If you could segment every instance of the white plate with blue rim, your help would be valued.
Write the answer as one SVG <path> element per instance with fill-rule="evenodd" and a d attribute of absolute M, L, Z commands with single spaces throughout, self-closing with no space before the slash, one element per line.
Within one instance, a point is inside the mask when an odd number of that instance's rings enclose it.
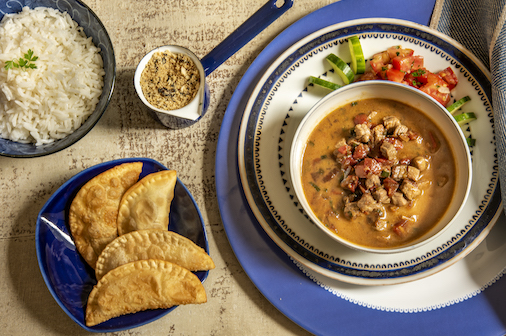
<path fill-rule="evenodd" d="M 410 282 L 438 273 L 467 256 L 488 234 L 496 222 L 502 208 L 497 176 L 498 172 L 493 129 L 494 125 L 491 103 L 491 85 L 488 70 L 463 46 L 446 36 L 423 26 L 405 21 L 389 19 L 368 19 L 345 22 L 327 27 L 304 38 L 283 52 L 264 73 L 251 94 L 240 125 L 238 156 L 239 173 L 247 201 L 254 215 L 269 237 L 282 249 L 306 272 L 322 277 L 320 282 L 325 282 L 325 278 L 361 285 L 389 285 Z M 415 54 L 423 56 L 427 70 L 437 72 L 451 66 L 460 82 L 452 92 L 453 101 L 469 95 L 472 99 L 461 111 L 476 113 L 478 119 L 465 128 L 465 134 L 477 141 L 471 149 L 474 173 L 470 194 L 463 210 L 456 221 L 439 238 L 408 252 L 384 255 L 356 251 L 336 243 L 313 225 L 296 200 L 289 176 L 289 154 L 292 138 L 299 123 L 310 108 L 328 92 L 322 88 L 308 85 L 307 77 L 314 76 L 340 83 L 340 79 L 325 60 L 327 54 L 334 53 L 347 62 L 351 61 L 346 38 L 353 35 L 359 36 L 366 59 L 390 46 L 397 45 L 415 50 Z"/>

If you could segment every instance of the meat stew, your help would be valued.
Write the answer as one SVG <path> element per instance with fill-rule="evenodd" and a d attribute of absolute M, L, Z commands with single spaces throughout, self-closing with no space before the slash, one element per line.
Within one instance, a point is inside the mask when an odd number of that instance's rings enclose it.
<path fill-rule="evenodd" d="M 402 246 L 422 236 L 432 228 L 445 213 L 452 199 L 456 183 L 456 168 L 455 159 L 445 135 L 432 120 L 421 111 L 395 100 L 372 98 L 357 101 L 336 109 L 320 122 L 311 134 L 305 147 L 302 164 L 302 184 L 306 198 L 311 208 L 320 221 L 341 238 L 360 245 L 375 248 L 388 248 Z"/>

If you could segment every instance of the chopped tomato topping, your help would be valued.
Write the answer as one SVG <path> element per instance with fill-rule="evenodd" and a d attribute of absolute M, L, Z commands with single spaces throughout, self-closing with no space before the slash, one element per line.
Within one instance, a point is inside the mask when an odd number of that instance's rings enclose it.
<path fill-rule="evenodd" d="M 359 124 L 363 124 L 369 122 L 369 117 L 368 115 L 364 113 L 360 113 L 354 117 L 354 123 L 355 125 Z"/>
<path fill-rule="evenodd" d="M 351 192 L 355 192 L 357 185 L 358 187 L 359 178 L 355 175 L 348 175 L 346 178 L 341 181 L 341 187 L 342 187 L 351 191 Z"/>
<path fill-rule="evenodd" d="M 414 55 L 414 50 L 397 46 L 393 46 L 382 52 L 374 54 L 370 62 L 371 70 L 365 73 L 356 80 L 360 81 L 376 79 L 381 79 L 393 81 L 405 84 L 417 88 L 426 93 L 445 106 L 450 102 L 450 92 L 458 83 L 458 79 L 451 67 L 449 67 L 437 73 L 432 73 L 424 67 L 424 57 L 419 55 Z"/>
<path fill-rule="evenodd" d="M 349 168 L 347 167 L 353 166 L 358 162 L 350 156 L 349 157 L 345 157 L 342 161 L 341 159 L 341 168 L 344 169 Z"/>
<path fill-rule="evenodd" d="M 359 144 L 359 145 L 355 147 L 353 154 L 353 159 L 358 160 L 362 159 L 366 157 L 370 150 L 368 146 L 366 146 L 363 144 Z"/>
<path fill-rule="evenodd" d="M 412 49 L 407 48 L 403 48 L 399 45 L 397 46 L 393 46 L 387 49 L 387 52 L 390 58 L 399 57 L 406 57 L 411 56 L 414 54 L 414 50 Z"/>
<path fill-rule="evenodd" d="M 387 195 L 390 197 L 396 192 L 399 186 L 399 183 L 393 179 L 389 177 L 388 177 L 384 179 L 383 184 L 384 187 L 387 192 Z"/>
<path fill-rule="evenodd" d="M 458 83 L 458 79 L 451 67 L 449 67 L 439 72 L 438 75 L 447 83 L 450 90 L 452 90 Z"/>
<path fill-rule="evenodd" d="M 406 72 L 393 68 L 390 69 L 386 70 L 386 79 L 387 79 L 391 81 L 402 83 L 404 81 L 405 73 Z"/>
<path fill-rule="evenodd" d="M 392 57 L 392 62 L 393 68 L 405 72 L 403 73 L 408 73 L 408 74 L 417 70 L 423 68 L 423 63 L 424 60 L 422 56 L 412 56 L 404 57 L 398 56 L 393 58 Z"/>
<path fill-rule="evenodd" d="M 384 51 L 373 55 L 372 59 L 370 62 L 371 68 L 374 73 L 377 74 L 382 71 L 385 66 L 390 63 L 390 57 L 387 51 Z"/>
<path fill-rule="evenodd" d="M 371 175 L 378 175 L 381 173 L 382 167 L 380 163 L 376 160 L 372 158 L 365 158 L 365 159 L 355 166 L 355 174 L 360 178 L 366 178 Z"/>
<path fill-rule="evenodd" d="M 384 141 L 386 141 L 394 145 L 394 148 L 397 150 L 399 150 L 403 148 L 403 144 L 402 141 L 396 138 L 390 137 L 388 137 L 383 140 Z"/>
<path fill-rule="evenodd" d="M 372 71 L 368 71 L 361 75 L 357 80 L 357 81 L 361 81 L 372 80 L 378 79 L 377 74 Z"/>
<path fill-rule="evenodd" d="M 432 97 L 444 106 L 448 104 L 450 100 L 450 90 L 447 83 L 438 75 L 429 72 L 427 75 L 427 83 L 420 88 L 420 90 L 426 93 Z"/>
<path fill-rule="evenodd" d="M 404 219 L 402 220 L 401 220 L 395 224 L 394 225 L 392 230 L 393 230 L 394 234 L 395 232 L 398 236 L 402 236 L 406 234 L 407 232 L 407 225 L 409 221 L 405 219 Z"/>

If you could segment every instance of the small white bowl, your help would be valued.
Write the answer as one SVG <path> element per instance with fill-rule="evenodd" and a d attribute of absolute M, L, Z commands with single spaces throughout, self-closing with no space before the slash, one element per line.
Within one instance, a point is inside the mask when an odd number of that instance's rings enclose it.
<path fill-rule="evenodd" d="M 195 54 L 189 50 L 183 47 L 174 45 L 167 45 L 153 49 L 142 58 L 137 67 L 134 76 L 134 86 L 139 97 L 142 102 L 153 117 L 165 126 L 172 129 L 177 129 L 187 127 L 192 125 L 199 121 L 205 114 L 209 105 L 210 99 L 209 89 L 206 82 L 205 72 L 201 62 Z M 163 110 L 156 107 L 149 103 L 145 97 L 142 89 L 140 83 L 141 76 L 147 64 L 152 57 L 154 53 L 168 51 L 174 53 L 183 54 L 189 56 L 197 66 L 200 76 L 200 86 L 198 92 L 190 103 L 180 109 L 172 110 Z"/>
<path fill-rule="evenodd" d="M 434 239 L 453 223 L 452 222 L 462 209 L 470 190 L 472 178 L 472 171 L 471 158 L 465 137 L 460 127 L 446 108 L 431 97 L 417 89 L 406 85 L 384 80 L 372 80 L 353 83 L 332 92 L 320 100 L 307 114 L 301 122 L 294 136 L 290 156 L 290 174 L 295 193 L 301 205 L 312 221 L 324 232 L 341 244 L 360 251 L 378 253 L 390 253 L 403 252 L 414 249 Z M 307 141 L 315 127 L 330 113 L 338 107 L 360 100 L 369 98 L 381 98 L 395 100 L 408 105 L 422 111 L 427 115 L 444 131 L 451 146 L 456 162 L 457 175 L 456 188 L 453 198 L 448 209 L 442 218 L 431 230 L 421 237 L 405 245 L 389 248 L 376 248 L 363 246 L 342 238 L 325 226 L 315 215 L 306 199 L 302 185 L 301 176 L 302 160 Z"/>

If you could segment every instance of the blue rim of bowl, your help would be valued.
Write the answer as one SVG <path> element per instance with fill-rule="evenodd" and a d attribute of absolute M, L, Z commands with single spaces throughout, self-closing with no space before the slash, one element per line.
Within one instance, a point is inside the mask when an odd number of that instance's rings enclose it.
<path fill-rule="evenodd" d="M 86 4 L 79 0 L 73 0 L 76 4 L 83 8 L 88 17 L 89 23 L 91 21 L 90 15 L 99 26 L 104 38 L 99 41 L 92 37 L 94 44 L 101 49 L 100 51 L 104 64 L 104 71 L 109 62 L 112 71 L 108 74 L 107 70 L 104 79 L 104 88 L 101 96 L 94 111 L 82 125 L 71 134 L 64 138 L 57 140 L 52 143 L 39 146 L 17 142 L 6 139 L 0 139 L 0 156 L 15 158 L 29 158 L 40 157 L 56 153 L 67 148 L 76 143 L 92 130 L 104 114 L 109 104 L 113 94 L 116 80 L 116 63 L 113 45 L 109 35 L 104 25 L 97 15 Z M 42 7 L 48 7 L 57 9 L 62 12 L 66 12 L 81 26 L 88 37 L 93 35 L 90 34 L 89 25 L 82 25 L 80 21 L 75 20 L 75 16 L 80 14 L 70 4 L 67 0 L 19 0 L 6 2 L 5 6 L 11 9 L 11 11 L 5 12 L 0 7 L 0 21 L 5 14 L 15 13 L 12 8 L 16 8 L 18 13 L 25 5 L 31 8 Z M 15 145 L 26 148 L 27 152 L 22 154 L 13 154 L 5 153 L 2 147 L 2 141 L 11 146 Z M 104 52 L 105 48 L 110 51 L 107 54 Z M 19 4 L 19 9 L 12 4 Z M 47 148 L 47 151 L 39 151 Z M 95 114 L 98 111 L 102 112 Z"/>
<path fill-rule="evenodd" d="M 72 177 L 54 192 L 39 212 L 36 225 L 35 240 L 38 264 L 43 278 L 49 291 L 58 304 L 70 318 L 85 330 L 93 332 L 115 332 L 138 327 L 154 321 L 166 315 L 178 306 L 165 309 L 147 310 L 114 318 L 93 327 L 87 327 L 84 320 L 86 305 L 86 300 L 96 281 L 92 268 L 88 265 L 75 249 L 67 222 L 67 210 L 73 198 L 80 188 L 91 178 L 106 170 L 123 163 L 132 162 L 143 162 L 143 169 L 140 178 L 155 171 L 168 170 L 165 166 L 152 159 L 146 158 L 125 158 L 101 163 L 81 171 Z M 72 292 L 81 302 L 72 301 L 58 295 L 55 285 L 54 273 L 48 267 L 47 234 L 51 234 L 53 241 L 58 240 L 68 254 L 63 255 L 67 258 L 74 258 L 74 263 L 67 264 L 84 277 L 81 287 L 85 289 L 80 292 Z M 205 224 L 197 204 L 188 189 L 178 178 L 175 191 L 175 197 L 171 206 L 171 216 L 173 216 L 173 208 L 179 194 L 186 196 L 190 200 L 196 216 L 193 220 L 199 223 L 199 232 L 194 231 L 182 233 L 184 228 L 175 231 L 185 235 L 195 234 L 199 237 L 193 241 L 209 254 L 209 246 Z M 55 208 L 62 211 L 55 213 L 52 220 L 58 220 L 57 224 L 51 224 L 42 219 L 50 213 L 47 208 Z M 207 279 L 209 271 L 194 272 L 202 283 Z M 72 311 L 76 307 L 70 307 L 68 302 L 74 303 L 81 306 L 80 317 L 76 316 L 76 311 Z M 171 217 L 169 229 L 176 225 Z M 64 285 L 71 287 L 76 284 L 69 283 Z"/>
<path fill-rule="evenodd" d="M 281 226 L 271 212 L 270 207 L 263 198 L 261 186 L 256 182 L 256 172 L 257 166 L 255 149 L 256 135 L 256 128 L 262 116 L 262 107 L 269 98 L 270 90 L 276 90 L 275 85 L 286 78 L 285 73 L 290 72 L 299 66 L 299 62 L 306 60 L 311 56 L 307 54 L 313 50 L 323 51 L 330 41 L 341 40 L 349 36 L 369 34 L 381 36 L 391 34 L 401 35 L 405 38 L 417 40 L 421 40 L 431 48 L 435 50 L 442 49 L 451 57 L 457 59 L 468 72 L 472 74 L 481 88 L 484 95 L 491 101 L 491 83 L 480 67 L 470 56 L 441 37 L 427 33 L 420 27 L 409 26 L 396 20 L 392 23 L 372 18 L 370 23 L 360 23 L 336 29 L 323 34 L 304 44 L 288 55 L 284 59 L 266 78 L 262 84 L 251 110 L 246 122 L 246 127 L 244 143 L 245 176 L 255 205 L 267 224 L 279 238 L 299 256 L 313 264 L 346 277 L 374 280 L 407 278 L 424 272 L 442 265 L 461 254 L 489 225 L 496 216 L 501 207 L 502 202 L 498 183 L 490 188 L 479 206 L 481 212 L 473 216 L 474 224 L 465 234 L 459 233 L 451 239 L 453 244 L 448 248 L 438 247 L 422 258 L 418 258 L 412 261 L 395 263 L 395 269 L 370 268 L 366 269 L 356 269 L 355 266 L 370 266 L 348 262 L 343 265 L 326 260 L 319 255 L 317 250 L 309 249 L 302 245 L 288 232 Z M 492 180 L 497 181 L 497 167 L 493 174 Z M 488 116 L 493 124 L 492 111 Z"/>

